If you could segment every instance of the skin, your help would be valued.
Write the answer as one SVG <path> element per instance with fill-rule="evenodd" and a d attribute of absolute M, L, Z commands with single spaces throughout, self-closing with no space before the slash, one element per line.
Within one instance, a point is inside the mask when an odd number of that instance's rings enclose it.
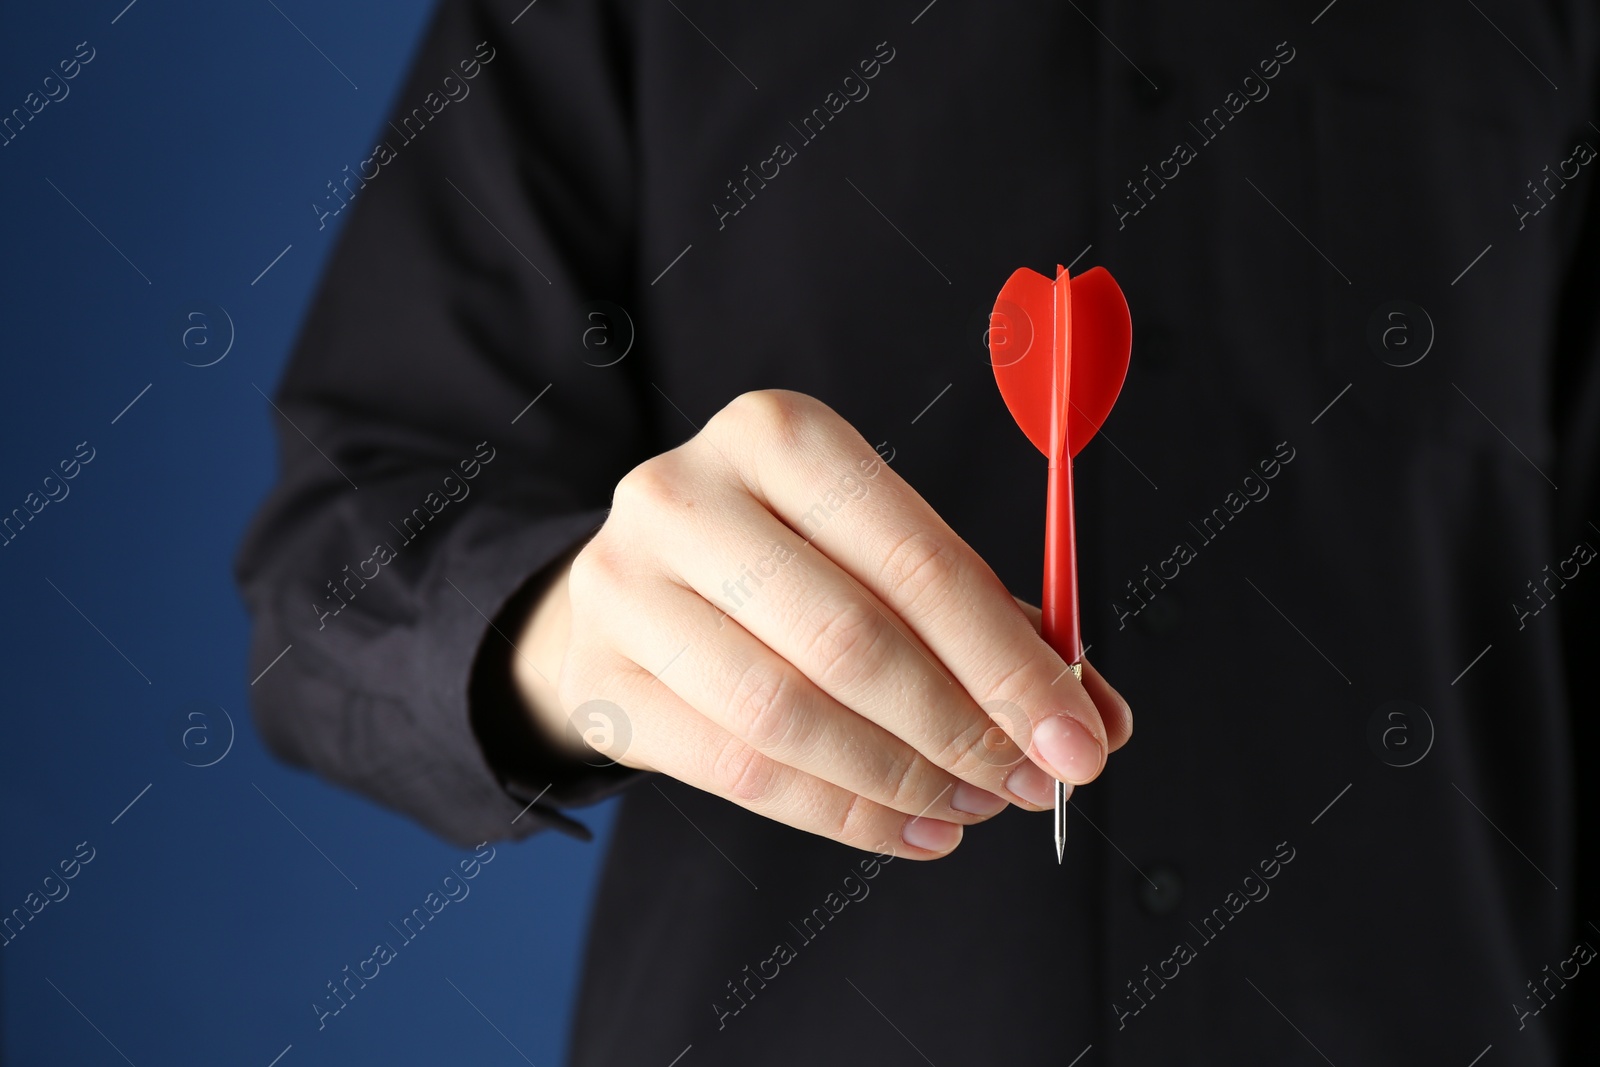
<path fill-rule="evenodd" d="M 941 858 L 960 844 L 963 829 L 1012 805 L 1039 812 L 1053 806 L 1053 780 L 1087 784 L 1132 734 L 1129 704 L 1086 661 L 1081 684 L 1039 635 L 1039 610 L 1012 598 L 991 569 L 850 425 L 820 401 L 791 391 L 759 391 L 737 397 L 691 440 L 636 467 L 617 485 L 609 517 L 593 539 L 561 563 L 521 629 L 513 672 L 528 713 L 552 746 L 593 763 L 596 751 L 624 765 L 663 773 L 780 822 L 861 849 L 916 859 Z M 626 728 L 579 735 L 573 713 L 592 700 L 612 701 L 626 719 Z M 836 506 L 819 523 L 818 503 Z"/>

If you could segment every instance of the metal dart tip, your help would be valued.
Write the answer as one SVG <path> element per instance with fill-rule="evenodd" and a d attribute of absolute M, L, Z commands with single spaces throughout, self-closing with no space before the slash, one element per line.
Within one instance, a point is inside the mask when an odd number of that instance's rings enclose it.
<path fill-rule="evenodd" d="M 1069 787 L 1058 779 L 1055 783 L 1054 797 L 1055 801 L 1055 816 L 1054 833 L 1058 864 L 1063 863 L 1066 834 L 1066 818 Z M 1081 682 L 1083 669 L 1081 654 L 1077 661 L 1069 664 L 1069 668 L 1077 679 Z"/>
<path fill-rule="evenodd" d="M 1064 850 L 1066 839 L 1066 815 L 1067 793 L 1065 784 L 1057 780 L 1055 784 L 1055 843 L 1058 861 L 1058 865 L 1063 862 Z"/>

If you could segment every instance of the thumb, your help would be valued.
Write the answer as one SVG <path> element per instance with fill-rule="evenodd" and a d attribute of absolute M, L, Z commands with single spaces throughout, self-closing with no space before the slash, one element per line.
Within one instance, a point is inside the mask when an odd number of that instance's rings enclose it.
<path fill-rule="evenodd" d="M 1129 704 L 1085 658 L 1081 684 L 1094 703 L 1106 728 L 1109 751 L 1115 752 L 1128 742 L 1133 732 L 1133 718 Z M 1035 631 L 1042 633 L 1042 610 L 1018 597 L 1013 597 L 1018 606 L 1028 618 Z"/>

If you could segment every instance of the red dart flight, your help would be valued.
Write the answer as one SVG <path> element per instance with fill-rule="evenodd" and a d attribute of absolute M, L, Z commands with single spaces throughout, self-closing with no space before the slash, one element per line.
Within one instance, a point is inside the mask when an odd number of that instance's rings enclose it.
<path fill-rule="evenodd" d="M 1074 279 L 1059 264 L 1054 281 L 1026 267 L 1015 271 L 1000 290 L 990 320 L 989 347 L 997 381 L 1006 406 L 1027 437 L 1048 459 L 1047 517 L 1042 597 L 1043 637 L 1081 677 L 1083 650 L 1078 611 L 1071 461 L 1098 432 L 1120 393 L 1131 355 L 1131 318 L 1123 293 L 1106 269 L 1096 266 Z M 1057 783 L 1056 842 L 1059 862 L 1064 847 L 1065 788 Z"/>

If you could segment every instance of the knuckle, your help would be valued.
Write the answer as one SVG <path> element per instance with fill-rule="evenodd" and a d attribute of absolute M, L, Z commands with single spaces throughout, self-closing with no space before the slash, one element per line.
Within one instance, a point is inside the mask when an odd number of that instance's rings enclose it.
<path fill-rule="evenodd" d="M 681 485 L 674 465 L 664 454 L 639 463 L 618 481 L 613 493 L 613 513 L 627 515 L 643 512 L 650 513 L 675 506 L 680 501 Z"/>
<path fill-rule="evenodd" d="M 714 788 L 720 795 L 746 803 L 757 803 L 769 796 L 778 765 L 749 744 L 738 738 L 730 738 L 720 749 L 712 766 L 711 779 Z"/>
<path fill-rule="evenodd" d="M 992 721 L 984 720 L 958 733 L 937 756 L 934 761 L 955 776 L 981 784 L 984 780 L 993 777 L 995 770 L 989 731 L 993 725 Z"/>
<path fill-rule="evenodd" d="M 817 665 L 817 679 L 825 687 L 851 689 L 881 666 L 884 658 L 884 624 L 872 609 L 858 602 L 852 602 L 829 613 L 805 644 L 804 659 Z"/>
<path fill-rule="evenodd" d="M 885 553 L 880 580 L 882 587 L 897 603 L 918 604 L 928 596 L 947 595 L 955 588 L 961 567 L 948 539 L 926 530 L 916 530 L 902 538 Z"/>
<path fill-rule="evenodd" d="M 1005 666 L 989 688 L 986 699 L 992 700 L 1018 702 L 1026 695 L 1025 690 L 1029 688 L 1028 679 L 1038 665 L 1027 659 Z"/>
<path fill-rule="evenodd" d="M 874 804 L 859 794 L 853 793 L 831 828 L 829 836 L 840 843 L 860 848 L 869 848 L 868 842 L 873 839 L 876 821 L 874 817 Z"/>
<path fill-rule="evenodd" d="M 729 694 L 724 711 L 727 719 L 736 733 L 759 751 L 770 751 L 783 745 L 789 737 L 795 722 L 793 686 L 783 672 L 773 670 L 761 664 L 752 664 L 745 669 Z"/>
<path fill-rule="evenodd" d="M 569 597 L 576 603 L 587 602 L 592 594 L 600 590 L 614 571 L 616 561 L 602 537 L 595 537 L 573 559 L 568 568 L 567 580 Z"/>
<path fill-rule="evenodd" d="M 916 753 L 908 749 L 905 755 L 892 760 L 884 775 L 885 789 L 885 806 L 903 811 L 908 803 L 921 807 L 916 798 L 920 795 L 924 777 L 921 771 L 927 766 Z"/>
<path fill-rule="evenodd" d="M 604 530 L 573 558 L 567 573 L 567 596 L 571 609 L 573 631 L 588 630 L 606 631 L 608 621 L 616 616 L 618 607 L 628 601 L 637 589 L 640 563 L 631 561 L 613 536 L 608 536 Z"/>
<path fill-rule="evenodd" d="M 712 421 L 738 438 L 770 441 L 784 447 L 792 447 L 800 441 L 821 411 L 828 410 L 820 402 L 804 394 L 787 390 L 767 389 L 746 392 L 734 398 Z"/>
<path fill-rule="evenodd" d="M 981 738 L 981 744 L 975 753 L 992 773 L 1005 773 L 1021 762 L 1032 745 L 1033 724 L 1025 711 L 1017 705 L 1006 701 L 987 701 L 979 706 L 987 717 Z"/>

